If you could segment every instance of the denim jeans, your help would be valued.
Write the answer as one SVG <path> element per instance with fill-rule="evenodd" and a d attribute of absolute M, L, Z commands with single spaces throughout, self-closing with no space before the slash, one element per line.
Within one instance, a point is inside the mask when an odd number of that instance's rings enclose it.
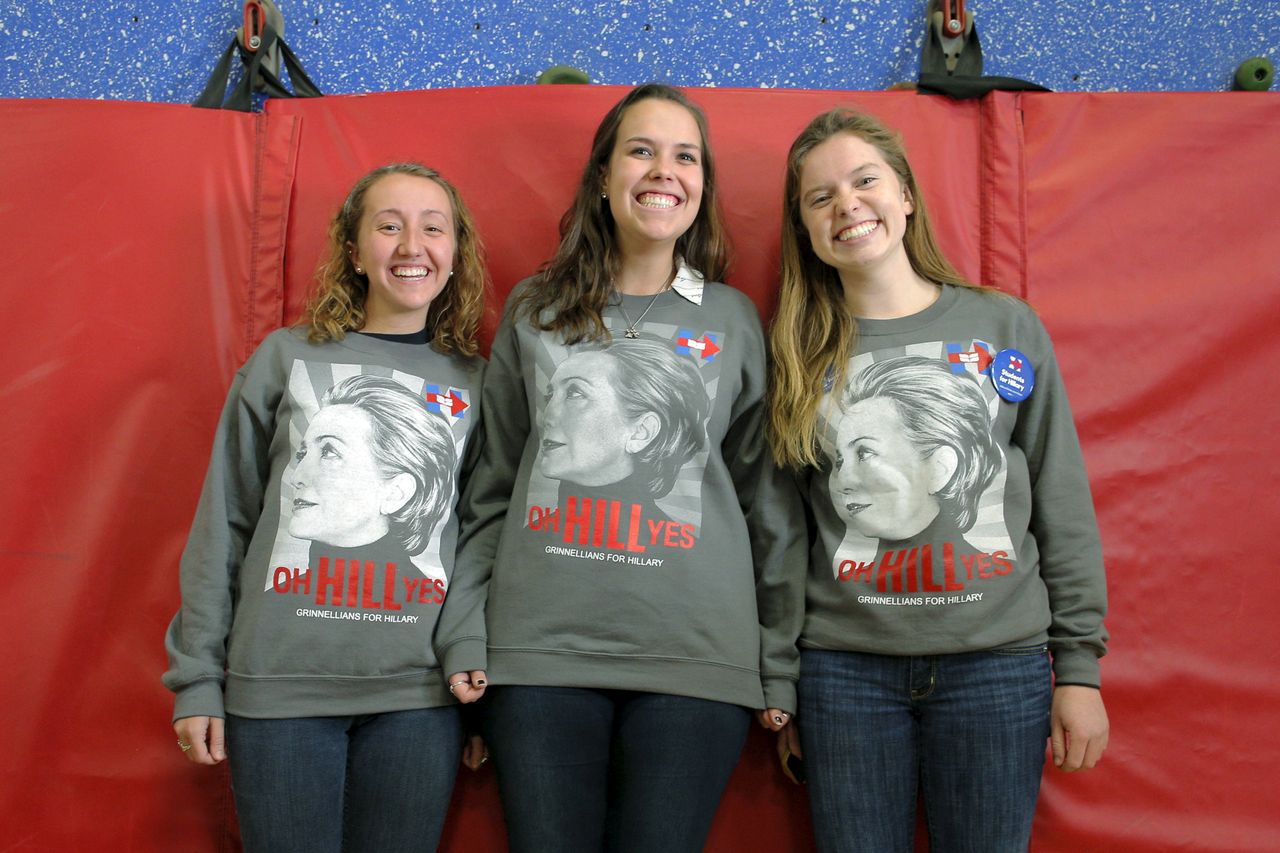
<path fill-rule="evenodd" d="M 227 715 L 227 746 L 238 818 L 246 853 L 373 853 L 428 853 L 436 848 L 459 765 L 462 735 L 456 706 L 355 716 L 275 719 L 255 719 Z"/>
<path fill-rule="evenodd" d="M 861 853 L 911 853 L 914 848 L 917 790 L 922 794 L 931 853 L 1014 853 L 1028 848 L 1050 726 L 1051 694 L 1050 661 L 1044 645 L 1028 648 L 921 657 L 905 657 L 817 650 L 802 650 L 797 723 L 800 727 L 815 836 L 820 851 L 857 851 Z"/>
<path fill-rule="evenodd" d="M 512 853 L 589 853 L 633 851 L 640 853 L 701 852 L 723 791 L 741 753 L 751 713 L 735 705 L 672 695 L 593 689 L 507 686 L 489 688 L 481 724 L 497 773 Z"/>

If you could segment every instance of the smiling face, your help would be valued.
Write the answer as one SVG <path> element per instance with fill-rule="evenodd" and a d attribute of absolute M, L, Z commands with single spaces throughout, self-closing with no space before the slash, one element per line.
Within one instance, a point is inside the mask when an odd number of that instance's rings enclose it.
<path fill-rule="evenodd" d="M 850 133 L 838 133 L 812 149 L 804 160 L 799 173 L 799 206 L 801 219 L 815 254 L 843 275 L 860 275 L 886 265 L 897 265 L 909 270 L 910 264 L 903 243 L 907 218 L 915 209 L 910 195 L 877 147 Z"/>
<path fill-rule="evenodd" d="M 951 473 L 943 459 L 926 456 L 908 440 L 907 431 L 894 403 L 882 397 L 862 400 L 849 407 L 838 427 L 835 459 L 831 475 L 831 491 L 838 513 L 863 536 L 891 540 L 907 539 L 926 528 L 939 513 L 939 503 L 933 494 L 944 486 Z"/>
<path fill-rule="evenodd" d="M 602 184 L 614 222 L 614 234 L 624 255 L 651 251 L 655 244 L 666 246 L 673 252 L 676 240 L 691 227 L 701 207 L 704 179 L 701 131 L 693 115 L 681 105 L 668 100 L 646 99 L 627 107 L 619 125 L 612 153 L 602 178 Z"/>
<path fill-rule="evenodd" d="M 377 180 L 364 195 L 364 211 L 359 223 L 356 242 L 347 246 L 353 266 L 363 269 L 368 281 L 363 331 L 410 334 L 423 329 L 431 301 L 440 293 L 452 272 L 456 245 L 455 227 L 452 206 L 445 190 L 431 179 L 405 174 L 391 174 Z"/>
<path fill-rule="evenodd" d="M 372 423 L 365 412 L 352 405 L 336 404 L 322 408 L 311 421 L 297 452 L 297 464 L 292 477 L 295 493 L 287 532 L 295 538 L 315 540 L 341 547 L 353 547 L 372 543 L 386 535 L 390 525 L 388 516 L 404 505 L 411 495 L 405 494 L 401 478 L 387 476 L 381 471 L 373 454 Z"/>
<path fill-rule="evenodd" d="M 540 472 L 549 478 L 567 480 L 585 486 L 597 486 L 617 482 L 631 475 L 636 465 L 631 455 L 641 451 L 656 438 L 658 426 L 656 417 L 648 413 L 637 418 L 628 415 L 618 394 L 612 356 L 599 352 L 582 352 L 570 357 L 559 366 L 548 384 L 546 402 L 543 410 L 539 462 Z"/>

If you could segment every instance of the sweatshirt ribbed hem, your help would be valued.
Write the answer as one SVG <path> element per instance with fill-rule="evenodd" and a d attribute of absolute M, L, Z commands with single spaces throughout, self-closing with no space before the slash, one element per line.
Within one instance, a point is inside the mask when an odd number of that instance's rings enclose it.
<path fill-rule="evenodd" d="M 390 676 L 345 677 L 328 675 L 256 676 L 229 673 L 226 684 L 225 701 L 227 713 L 253 718 L 279 718 L 365 714 L 453 705 L 439 670 L 434 669 Z"/>
<path fill-rule="evenodd" d="M 765 707 L 759 672 L 726 664 L 663 657 L 581 653 L 565 651 L 527 650 L 490 647 L 488 675 L 494 686 L 511 685 L 575 687 L 640 691 L 694 697 L 759 709 Z"/>

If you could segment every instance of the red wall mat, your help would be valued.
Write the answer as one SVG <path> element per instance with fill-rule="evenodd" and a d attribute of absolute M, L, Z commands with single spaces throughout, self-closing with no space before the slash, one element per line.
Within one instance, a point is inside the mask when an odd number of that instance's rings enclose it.
<path fill-rule="evenodd" d="M 8 654 L 0 703 L 0 850 L 209 851 L 238 849 L 224 774 L 187 766 L 172 743 L 169 694 L 160 687 L 163 630 L 177 604 L 177 567 L 225 388 L 245 355 L 275 324 L 295 318 L 322 249 L 325 223 L 355 177 L 383 161 L 415 157 L 440 168 L 461 187 L 487 240 L 498 297 L 546 258 L 599 117 L 625 90 L 599 87 L 529 87 L 385 94 L 270 103 L 265 118 L 162 105 L 60 101 L 0 101 L 0 220 L 12 321 L 0 349 L 13 404 L 1 424 L 0 548 L 12 580 L 0 617 Z M 1280 514 L 1267 490 L 1276 471 L 1274 370 L 1280 362 L 1280 243 L 1270 233 L 1279 178 L 1280 96 L 1262 95 L 1002 95 L 977 103 L 908 94 L 702 90 L 693 96 L 708 109 L 736 260 L 729 277 L 767 311 L 774 301 L 783 156 L 792 137 L 813 114 L 837 102 L 860 104 L 903 129 L 946 249 L 964 270 L 1029 297 L 1054 335 L 1076 410 L 1102 525 L 1111 583 L 1113 651 L 1102 665 L 1114 742 L 1100 770 L 1074 777 L 1047 770 L 1034 851 L 1276 850 L 1280 838 L 1271 792 L 1278 751 L 1267 734 L 1280 719 L 1275 672 L 1280 629 L 1268 605 L 1280 586 L 1267 546 Z M 774 771 L 769 738 L 754 734 L 714 826 L 710 850 L 810 850 L 803 795 Z M 490 772 L 461 780 L 442 850 L 503 850 L 501 818 Z"/>

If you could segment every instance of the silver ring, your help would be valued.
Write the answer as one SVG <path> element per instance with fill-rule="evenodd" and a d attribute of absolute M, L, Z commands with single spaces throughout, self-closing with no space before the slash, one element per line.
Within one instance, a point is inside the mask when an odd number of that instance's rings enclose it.
<path fill-rule="evenodd" d="M 463 684 L 470 684 L 470 680 L 465 679 L 455 681 L 453 682 L 449 682 L 449 686 L 448 688 L 451 695 L 456 695 L 454 692 L 456 687 Z"/>

